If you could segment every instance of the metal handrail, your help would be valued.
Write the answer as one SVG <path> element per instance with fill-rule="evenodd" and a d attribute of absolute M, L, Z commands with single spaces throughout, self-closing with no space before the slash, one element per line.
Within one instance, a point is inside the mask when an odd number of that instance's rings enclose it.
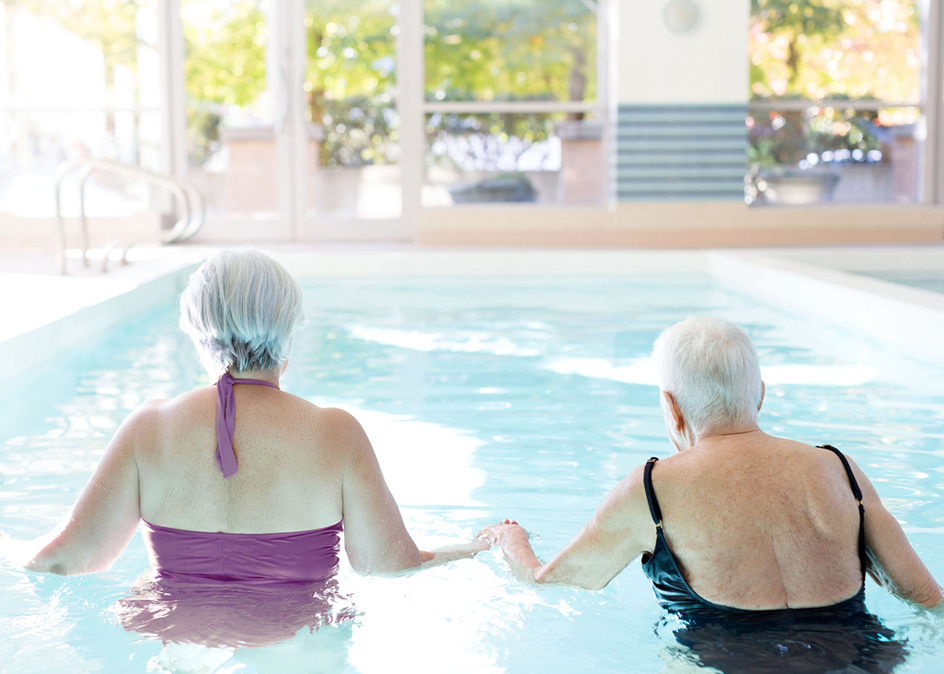
<path fill-rule="evenodd" d="M 169 244 L 185 240 L 197 233 L 204 224 L 206 213 L 206 204 L 204 196 L 198 188 L 187 181 L 151 172 L 136 166 L 113 161 L 86 158 L 64 163 L 57 169 L 55 187 L 55 200 L 59 242 L 58 250 L 60 274 L 65 274 L 65 226 L 62 211 L 61 189 L 64 181 L 69 175 L 81 169 L 79 202 L 82 243 L 82 263 L 87 266 L 89 245 L 88 220 L 85 210 L 85 186 L 93 171 L 101 171 L 121 176 L 140 179 L 171 192 L 182 209 L 183 215 L 170 229 L 161 231 L 161 244 Z M 123 263 L 128 250 L 134 243 L 129 243 L 123 250 L 122 259 Z M 104 272 L 108 261 L 107 254 L 100 267 Z"/>

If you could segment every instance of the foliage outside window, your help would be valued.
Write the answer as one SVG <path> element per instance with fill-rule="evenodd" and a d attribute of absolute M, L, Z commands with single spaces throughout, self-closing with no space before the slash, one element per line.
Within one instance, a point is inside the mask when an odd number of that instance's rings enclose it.
<path fill-rule="evenodd" d="M 536 100 L 591 101 L 596 99 L 596 17 L 583 0 L 476 0 L 460 3 L 449 0 L 425 0 L 425 90 L 427 100 L 446 101 Z"/>
<path fill-rule="evenodd" d="M 267 29 L 264 16 L 258 3 L 249 1 L 213 3 L 184 1 L 182 7 L 185 58 L 184 62 L 187 100 L 187 128 L 190 165 L 201 166 L 210 161 L 220 148 L 220 126 L 225 115 L 234 107 L 251 114 L 266 90 L 265 55 Z"/>
<path fill-rule="evenodd" d="M 309 58 L 305 84 L 310 120 L 323 125 L 322 165 L 332 167 L 395 163 L 399 153 L 399 121 L 396 109 L 396 3 L 391 0 L 320 0 L 309 3 L 305 19 Z"/>
<path fill-rule="evenodd" d="M 425 28 L 426 95 L 428 100 L 594 100 L 596 96 L 596 17 L 582 0 L 558 0 L 551 3 L 534 0 L 468 1 L 425 0 Z M 321 0 L 308 3 L 305 19 L 309 58 L 304 85 L 308 103 L 308 118 L 324 128 L 321 163 L 329 167 L 350 167 L 397 162 L 400 124 L 396 110 L 396 69 L 397 3 L 393 0 Z M 196 16 L 188 7 L 196 2 L 183 3 L 191 164 L 207 163 L 220 148 L 219 126 L 224 115 L 234 107 L 250 112 L 264 98 L 266 27 L 258 2 L 219 1 Z M 487 145 L 512 136 L 527 146 L 547 140 L 555 130 L 550 115 L 488 115 L 487 125 L 475 115 L 446 115 L 427 127 L 428 145 L 442 145 L 443 134 L 471 134 Z M 447 154 L 437 160 L 452 162 Z"/>
<path fill-rule="evenodd" d="M 877 161 L 888 127 L 915 122 L 917 111 L 911 105 L 920 101 L 920 55 L 918 51 L 921 30 L 918 11 L 913 0 L 753 0 L 749 43 L 751 100 L 873 100 L 906 105 L 859 111 L 831 105 L 803 110 L 755 111 L 749 119 L 749 160 L 755 170 L 773 167 L 804 167 L 831 161 Z"/>
<path fill-rule="evenodd" d="M 425 94 L 427 101 L 592 101 L 596 99 L 597 17 L 583 0 L 560 0 L 553 2 L 530 0 L 478 0 L 460 4 L 448 0 L 425 0 Z M 521 170 L 519 160 L 527 154 L 530 163 L 548 171 L 561 168 L 552 161 L 547 143 L 554 135 L 560 116 L 550 114 L 493 112 L 476 114 L 438 113 L 428 116 L 426 126 L 428 163 L 456 170 L 513 173 Z M 571 113 L 569 119 L 583 119 L 583 113 Z"/>

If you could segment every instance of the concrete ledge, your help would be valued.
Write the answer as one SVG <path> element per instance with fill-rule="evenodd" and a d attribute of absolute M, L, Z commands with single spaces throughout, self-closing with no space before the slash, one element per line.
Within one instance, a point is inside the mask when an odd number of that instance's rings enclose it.
<path fill-rule="evenodd" d="M 944 272 L 944 245 L 927 246 L 865 247 L 849 247 L 781 249 L 776 252 L 776 257 L 815 266 L 850 272 Z"/>
<path fill-rule="evenodd" d="M 640 251 L 612 250 L 576 251 L 546 250 L 424 250 L 415 248 L 401 251 L 295 251 L 276 248 L 262 249 L 281 263 L 294 275 L 302 279 L 328 277 L 429 277 L 617 275 L 680 273 L 708 273 L 709 261 L 704 251 Z"/>
<path fill-rule="evenodd" d="M 74 347 L 76 343 L 103 333 L 133 316 L 170 300 L 182 290 L 188 278 L 200 262 L 179 256 L 144 262 L 95 278 L 72 278 L 41 276 L 26 274 L 0 274 L 0 308 L 7 321 L 0 335 L 0 346 L 6 353 L 17 354 L 6 366 L 12 376 L 20 376 L 51 358 Z"/>
<path fill-rule="evenodd" d="M 935 243 L 944 242 L 944 209 L 918 206 L 899 206 L 880 204 L 851 207 L 827 206 L 812 208 L 752 208 L 743 204 L 726 202 L 657 203 L 620 203 L 613 210 L 553 208 L 527 206 L 484 206 L 437 210 L 427 209 L 420 214 L 419 244 L 431 246 L 710 248 L 821 245 Z"/>
<path fill-rule="evenodd" d="M 124 216 L 89 216 L 88 223 L 90 247 L 99 247 L 110 241 L 125 241 L 158 242 L 161 234 L 162 216 L 158 211 L 143 211 L 135 214 Z M 36 247 L 54 249 L 58 241 L 58 225 L 55 216 L 41 216 L 35 217 L 0 214 L 0 239 L 5 247 Z M 67 247 L 77 249 L 80 245 L 80 220 L 78 216 L 66 216 L 64 219 Z"/>
<path fill-rule="evenodd" d="M 939 363 L 944 355 L 941 338 L 944 333 L 944 295 L 835 270 L 757 254 L 711 253 L 710 268 L 714 278 L 728 286 L 783 308 L 801 313 L 828 324 L 843 326 L 871 336 L 878 341 L 904 348 L 908 354 Z M 811 330 L 815 330 L 815 322 L 811 321 Z"/>

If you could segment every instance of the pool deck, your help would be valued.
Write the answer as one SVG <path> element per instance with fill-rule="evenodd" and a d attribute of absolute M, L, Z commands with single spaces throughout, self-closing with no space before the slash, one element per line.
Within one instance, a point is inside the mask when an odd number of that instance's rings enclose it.
<path fill-rule="evenodd" d="M 934 362 L 943 361 L 939 335 L 944 334 L 944 295 L 858 275 L 854 272 L 909 271 L 944 272 L 944 245 L 853 248 L 804 248 L 689 250 L 610 250 L 432 249 L 409 245 L 260 245 L 299 278 L 344 277 L 540 276 L 544 275 L 617 276 L 675 273 L 707 273 L 726 286 L 810 316 L 812 330 L 818 321 L 859 329 Z M 185 245 L 132 249 L 127 266 L 113 265 L 105 274 L 97 270 L 102 251 L 91 251 L 92 264 L 85 268 L 77 257 L 68 258 L 67 276 L 57 275 L 54 255 L 41 250 L 0 249 L 0 344 L 16 355 L 11 369 L 16 377 L 49 358 L 141 312 L 172 299 L 182 290 L 190 273 L 217 248 Z"/>

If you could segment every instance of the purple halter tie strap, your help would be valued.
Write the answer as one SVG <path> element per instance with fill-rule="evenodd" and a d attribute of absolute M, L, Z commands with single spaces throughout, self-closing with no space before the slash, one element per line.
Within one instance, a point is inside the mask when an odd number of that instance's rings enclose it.
<path fill-rule="evenodd" d="M 235 379 L 227 372 L 217 381 L 217 408 L 216 423 L 218 443 L 216 454 L 217 461 L 224 478 L 228 478 L 236 474 L 238 468 L 233 446 L 233 442 L 235 427 L 235 404 L 233 386 L 235 384 L 264 385 L 278 390 L 277 386 L 266 381 L 251 379 Z"/>

